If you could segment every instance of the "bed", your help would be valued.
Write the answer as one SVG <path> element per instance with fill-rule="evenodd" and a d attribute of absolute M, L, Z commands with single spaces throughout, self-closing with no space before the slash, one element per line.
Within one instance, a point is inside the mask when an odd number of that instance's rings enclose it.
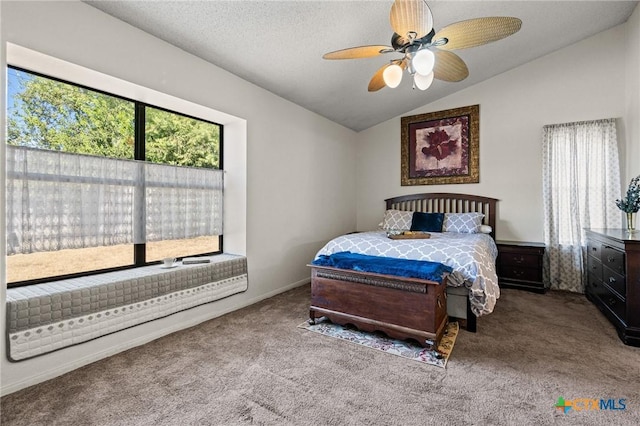
<path fill-rule="evenodd" d="M 495 265 L 497 250 L 494 240 L 496 225 L 496 199 L 474 195 L 443 193 L 423 193 L 385 199 L 387 214 L 390 210 L 403 212 L 446 213 L 448 217 L 480 217 L 483 232 L 470 233 L 452 232 L 432 233 L 429 239 L 395 240 L 388 238 L 388 230 L 355 233 L 341 236 L 330 241 L 318 252 L 314 261 L 320 257 L 342 252 L 360 253 L 364 255 L 411 259 L 438 262 L 452 267 L 453 271 L 442 283 L 405 277 L 314 266 L 312 262 L 310 323 L 323 315 L 335 323 L 350 324 L 367 331 L 380 330 L 392 337 L 415 340 L 426 346 L 438 341 L 448 318 L 459 320 L 463 328 L 475 333 L 477 325 L 477 317 L 491 313 L 499 294 Z"/>

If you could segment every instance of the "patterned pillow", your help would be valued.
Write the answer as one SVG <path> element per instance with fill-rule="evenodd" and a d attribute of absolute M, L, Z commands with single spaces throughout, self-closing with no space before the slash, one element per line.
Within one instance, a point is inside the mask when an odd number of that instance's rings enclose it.
<path fill-rule="evenodd" d="M 443 227 L 443 232 L 473 233 L 478 233 L 482 224 L 482 220 L 485 214 L 479 213 L 446 213 L 445 215 Z"/>
<path fill-rule="evenodd" d="M 410 230 L 413 216 L 413 212 L 409 211 L 391 210 L 387 210 L 385 213 L 382 225 L 382 229 L 387 230 L 393 230 L 406 231 Z"/>

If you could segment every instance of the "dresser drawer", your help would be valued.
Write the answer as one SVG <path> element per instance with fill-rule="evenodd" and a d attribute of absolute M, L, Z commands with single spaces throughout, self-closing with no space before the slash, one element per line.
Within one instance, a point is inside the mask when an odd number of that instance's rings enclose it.
<path fill-rule="evenodd" d="M 598 260 L 588 255 L 587 260 L 587 266 L 589 275 L 592 275 L 600 280 L 602 279 L 603 273 L 602 263 Z"/>
<path fill-rule="evenodd" d="M 592 256 L 597 259 L 601 259 L 601 243 L 597 241 L 595 241 L 589 240 L 587 244 L 587 249 L 588 255 Z"/>
<path fill-rule="evenodd" d="M 602 248 L 602 252 L 601 259 L 603 265 L 620 274 L 625 274 L 625 264 L 624 253 L 618 250 L 608 246 L 604 245 Z"/>
<path fill-rule="evenodd" d="M 602 268 L 602 281 L 619 294 L 624 299 L 626 296 L 626 280 L 624 276 L 617 273 L 605 267 L 606 268 Z"/>
<path fill-rule="evenodd" d="M 602 286 L 602 282 L 601 281 L 600 276 L 595 276 L 594 274 L 590 273 L 589 272 L 587 281 L 586 288 L 587 293 L 593 295 L 597 293 L 596 289 L 600 286 Z"/>
<path fill-rule="evenodd" d="M 603 306 L 607 308 L 619 318 L 620 320 L 625 321 L 626 317 L 625 313 L 626 309 L 625 301 L 622 300 L 605 285 L 598 285 L 595 289 L 595 294 L 601 301 Z"/>

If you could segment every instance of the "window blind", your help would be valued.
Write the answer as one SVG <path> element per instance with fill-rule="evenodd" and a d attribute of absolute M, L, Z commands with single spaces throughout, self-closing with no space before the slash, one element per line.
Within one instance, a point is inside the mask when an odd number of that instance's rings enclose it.
<path fill-rule="evenodd" d="M 133 243 L 222 235 L 223 189 L 223 170 L 177 166 L 69 153 L 7 145 L 7 197 L 6 201 L 7 229 L 7 251 L 8 255 Z"/>

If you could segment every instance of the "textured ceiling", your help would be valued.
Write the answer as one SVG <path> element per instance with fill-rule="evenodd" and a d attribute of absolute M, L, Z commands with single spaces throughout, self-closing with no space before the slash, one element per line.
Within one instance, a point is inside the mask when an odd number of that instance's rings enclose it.
<path fill-rule="evenodd" d="M 386 61 L 401 56 L 394 53 L 374 58 L 338 61 L 323 60 L 322 55 L 327 52 L 349 47 L 372 44 L 389 45 L 392 32 L 389 22 L 390 1 L 126 1 L 85 1 L 90 5 L 212 63 L 238 76 L 295 103 L 356 131 L 362 130 L 431 102 L 626 21 L 639 2 L 632 1 L 429 1 L 436 30 L 455 22 L 478 17 L 497 16 L 515 16 L 523 21 L 522 29 L 513 36 L 487 45 L 455 52 L 467 63 L 470 73 L 467 79 L 457 83 L 437 81 L 426 91 L 412 90 L 408 75 L 397 89 L 384 88 L 378 92 L 368 93 L 367 86 L 370 78 Z"/>

